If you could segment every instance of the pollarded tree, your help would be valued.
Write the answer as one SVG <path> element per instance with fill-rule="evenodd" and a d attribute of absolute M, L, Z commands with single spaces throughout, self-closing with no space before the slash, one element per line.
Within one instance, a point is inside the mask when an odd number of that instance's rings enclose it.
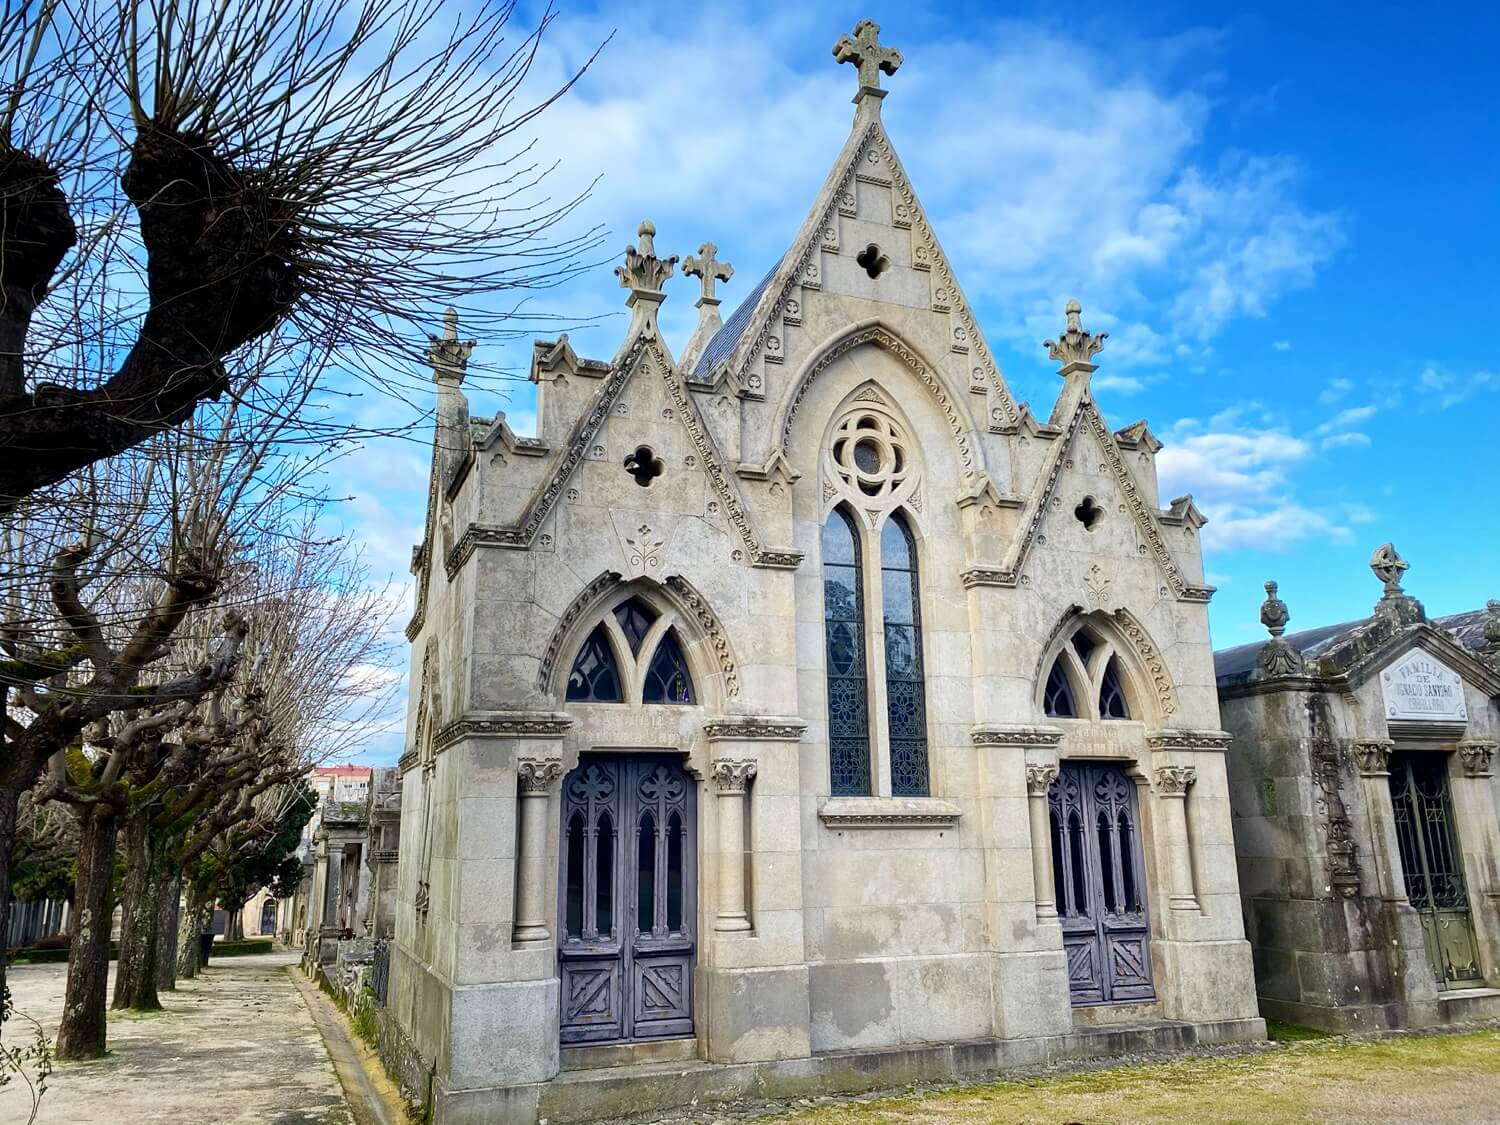
<path fill-rule="evenodd" d="M 278 339 L 336 360 L 356 378 L 384 380 L 436 308 L 455 304 L 490 337 L 508 328 L 498 297 L 556 283 L 595 237 L 551 233 L 576 202 L 550 200 L 538 184 L 547 171 L 529 157 L 524 131 L 574 80 L 530 98 L 526 80 L 553 12 L 512 38 L 513 0 L 479 0 L 460 9 L 437 0 L 68 0 L 0 0 L 0 509 L 186 420 L 201 402 L 234 394 L 251 366 L 252 344 Z"/>

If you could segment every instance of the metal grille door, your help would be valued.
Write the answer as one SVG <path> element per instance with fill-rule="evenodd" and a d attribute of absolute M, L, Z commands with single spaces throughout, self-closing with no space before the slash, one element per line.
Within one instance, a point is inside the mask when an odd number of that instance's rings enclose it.
<path fill-rule="evenodd" d="M 561 1039 L 562 1044 L 605 1043 L 681 1036 L 693 1033 L 691 995 L 695 948 L 695 785 L 678 763 L 656 756 L 588 757 L 564 780 L 559 953 L 562 998 Z"/>
<path fill-rule="evenodd" d="M 1447 775 L 1448 755 L 1432 753 L 1398 753 L 1392 756 L 1390 782 L 1397 837 L 1407 896 L 1421 918 L 1427 954 L 1440 988 L 1471 987 L 1482 981 L 1463 870 L 1462 857 L 1454 824 Z"/>
<path fill-rule="evenodd" d="M 1151 971 L 1150 938 L 1135 785 L 1120 766 L 1109 764 L 1063 763 L 1049 793 L 1056 901 L 1062 925 L 1072 1001 L 1075 1006 L 1154 1000 Z"/>

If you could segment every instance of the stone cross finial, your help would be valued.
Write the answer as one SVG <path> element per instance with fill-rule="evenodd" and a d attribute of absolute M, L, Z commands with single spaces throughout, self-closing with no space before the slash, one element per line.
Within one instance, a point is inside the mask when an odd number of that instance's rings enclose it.
<path fill-rule="evenodd" d="M 1259 673 L 1266 677 L 1297 675 L 1304 671 L 1304 663 L 1300 651 L 1282 636 L 1290 617 L 1286 604 L 1278 597 L 1278 584 L 1274 581 L 1268 581 L 1264 584 L 1267 597 L 1261 608 L 1260 619 L 1271 635 L 1271 639 L 1263 647 L 1257 657 L 1256 663 Z"/>
<path fill-rule="evenodd" d="M 893 75 L 903 62 L 900 50 L 884 47 L 878 42 L 879 25 L 865 18 L 855 25 L 852 35 L 841 36 L 834 46 L 832 53 L 839 63 L 852 63 L 858 68 L 859 90 L 856 99 L 868 94 L 883 98 L 884 92 L 880 86 L 879 73 Z"/>
<path fill-rule="evenodd" d="M 1396 551 L 1392 543 L 1388 542 L 1375 550 L 1370 559 L 1369 565 L 1374 575 L 1384 583 L 1384 596 L 1391 597 L 1399 596 L 1403 593 L 1401 579 L 1410 566 Z"/>
<path fill-rule="evenodd" d="M 458 314 L 455 308 L 449 307 L 444 314 L 444 335 L 440 338 L 429 333 L 429 345 L 426 355 L 427 360 L 432 367 L 434 381 L 439 382 L 446 380 L 461 382 L 465 373 L 468 359 L 476 344 L 476 340 L 460 341 L 458 337 Z"/>
<path fill-rule="evenodd" d="M 1089 334 L 1081 325 L 1081 304 L 1075 299 L 1068 301 L 1065 310 L 1066 320 L 1065 333 L 1057 340 L 1046 339 L 1043 345 L 1049 349 L 1049 358 L 1069 366 L 1076 363 L 1086 364 L 1101 350 L 1108 333 Z"/>
<path fill-rule="evenodd" d="M 622 287 L 636 291 L 660 294 L 665 281 L 671 277 L 678 258 L 674 255 L 665 259 L 657 258 L 654 247 L 655 225 L 647 219 L 641 223 L 638 229 L 638 246 L 626 246 L 624 266 L 616 267 L 615 272 Z"/>
<path fill-rule="evenodd" d="M 698 256 L 688 256 L 681 261 L 683 277 L 699 277 L 701 284 L 701 296 L 695 307 L 717 306 L 720 302 L 715 293 L 715 281 L 729 282 L 734 272 L 732 264 L 719 262 L 716 257 L 717 247 L 713 242 L 705 242 L 698 248 Z"/>

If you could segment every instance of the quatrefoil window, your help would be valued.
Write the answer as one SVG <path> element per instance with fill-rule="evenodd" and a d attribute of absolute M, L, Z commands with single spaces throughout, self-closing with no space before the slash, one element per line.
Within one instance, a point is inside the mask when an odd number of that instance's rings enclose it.
<path fill-rule="evenodd" d="M 879 277 L 890 265 L 889 258 L 882 253 L 878 245 L 872 243 L 856 256 L 856 261 L 872 279 Z"/>
<path fill-rule="evenodd" d="M 888 500 L 908 482 L 911 466 L 905 435 L 893 419 L 883 413 L 870 410 L 857 410 L 844 418 L 836 428 L 831 441 L 833 468 L 852 496 L 882 502 Z"/>
<path fill-rule="evenodd" d="M 1081 502 L 1074 508 L 1074 515 L 1086 529 L 1092 531 L 1103 517 L 1104 512 L 1095 502 L 1092 496 L 1085 496 Z"/>
<path fill-rule="evenodd" d="M 633 453 L 626 457 L 623 463 L 625 470 L 635 478 L 637 484 L 642 487 L 648 487 L 656 477 L 660 476 L 663 471 L 663 461 L 656 457 L 650 447 L 644 445 L 637 448 Z"/>

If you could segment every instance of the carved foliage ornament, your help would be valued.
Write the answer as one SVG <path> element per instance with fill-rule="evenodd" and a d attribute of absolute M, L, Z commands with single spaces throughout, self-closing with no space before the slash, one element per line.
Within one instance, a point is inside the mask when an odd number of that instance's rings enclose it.
<path fill-rule="evenodd" d="M 1491 740 L 1463 740 L 1458 745 L 1458 752 L 1465 775 L 1472 778 L 1490 777 L 1493 758 L 1498 744 Z"/>
<path fill-rule="evenodd" d="M 1087 363 L 1101 350 L 1108 333 L 1089 334 L 1081 324 L 1081 304 L 1076 300 L 1068 300 L 1065 310 L 1066 324 L 1064 334 L 1057 340 L 1046 340 L 1043 345 L 1049 349 L 1049 358 L 1066 365 L 1074 363 Z"/>
<path fill-rule="evenodd" d="M 1186 791 L 1196 780 L 1196 768 L 1188 765 L 1168 765 L 1155 769 L 1155 788 L 1159 795 L 1166 797 L 1185 797 Z"/>
<path fill-rule="evenodd" d="M 1057 778 L 1059 773 L 1059 767 L 1055 765 L 1026 765 L 1026 780 L 1028 795 L 1035 797 L 1046 797 L 1050 787 Z"/>
<path fill-rule="evenodd" d="M 1354 743 L 1352 750 L 1358 771 L 1363 776 L 1372 777 L 1389 776 L 1389 760 L 1394 748 L 1394 743 L 1390 740 L 1362 740 Z"/>
<path fill-rule="evenodd" d="M 725 794 L 737 794 L 746 792 L 750 779 L 754 777 L 757 771 L 757 762 L 746 759 L 717 759 L 712 764 L 710 774 L 718 790 Z"/>
<path fill-rule="evenodd" d="M 531 795 L 545 795 L 553 783 L 563 775 L 563 764 L 560 758 L 533 759 L 524 758 L 517 761 L 517 772 L 519 788 L 522 794 Z"/>

